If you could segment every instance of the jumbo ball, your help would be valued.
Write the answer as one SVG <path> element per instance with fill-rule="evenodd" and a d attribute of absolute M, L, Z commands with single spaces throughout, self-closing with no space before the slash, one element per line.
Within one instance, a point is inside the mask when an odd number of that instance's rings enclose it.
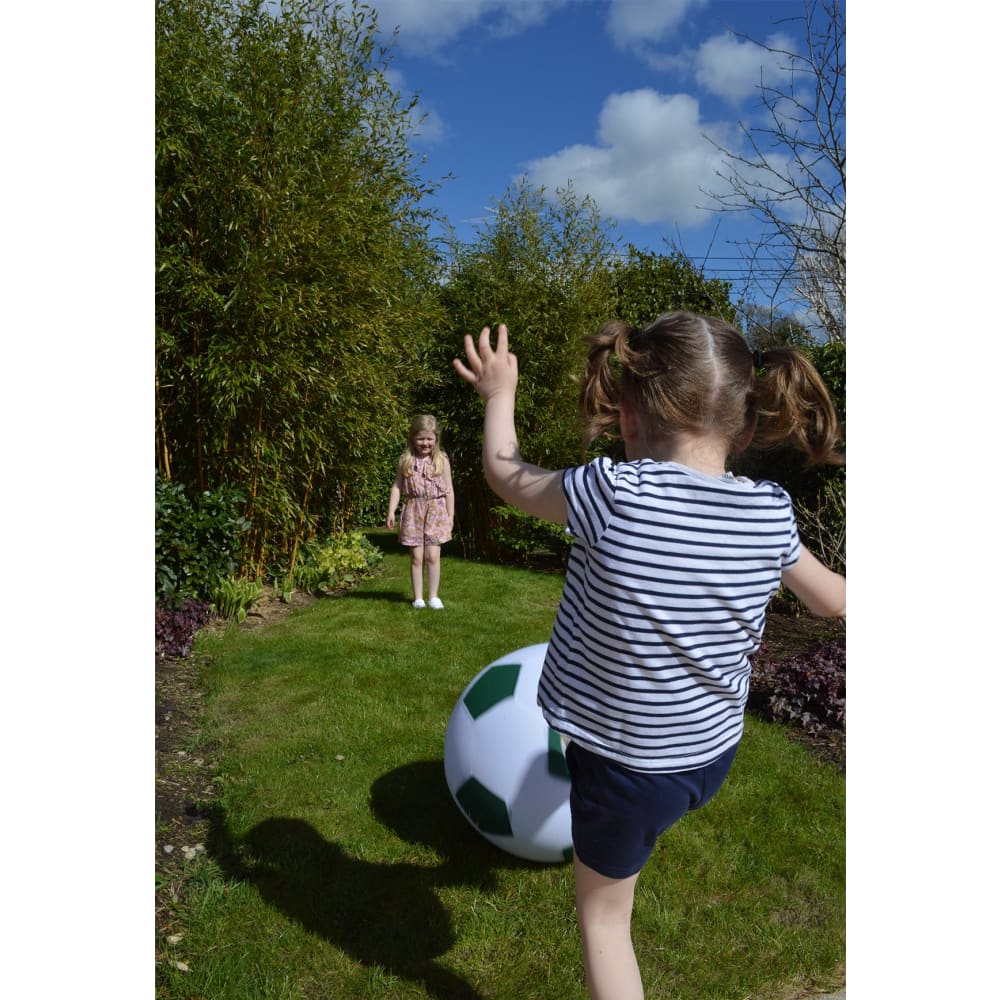
<path fill-rule="evenodd" d="M 459 697 L 447 725 L 444 757 L 446 781 L 454 801 L 469 823 L 492 844 L 511 854 L 527 860 L 548 863 L 568 861 L 573 857 L 569 802 L 570 778 L 559 735 L 549 726 L 536 702 L 539 679 L 548 643 L 542 643 L 514 651 L 492 662 L 477 674 Z"/>

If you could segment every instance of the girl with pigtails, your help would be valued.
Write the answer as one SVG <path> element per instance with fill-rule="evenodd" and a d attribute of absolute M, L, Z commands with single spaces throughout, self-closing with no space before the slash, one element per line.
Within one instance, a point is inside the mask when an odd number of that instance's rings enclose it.
<path fill-rule="evenodd" d="M 814 557 L 799 541 L 791 498 L 779 485 L 732 475 L 726 460 L 749 447 L 791 443 L 813 463 L 842 463 L 838 419 L 822 379 L 807 358 L 793 350 L 751 351 L 738 330 L 720 319 L 673 311 L 640 328 L 612 321 L 591 337 L 580 397 L 580 415 L 587 444 L 604 434 L 621 435 L 627 460 L 616 463 L 605 457 L 565 470 L 546 470 L 521 459 L 514 419 L 518 367 L 502 323 L 493 348 L 490 328 L 465 339 L 466 364 L 455 358 L 454 367 L 485 401 L 483 461 L 487 483 L 504 500 L 529 514 L 567 526 L 575 541 L 539 684 L 538 700 L 547 721 L 562 736 L 571 777 L 570 799 L 577 909 L 587 982 L 593 1000 L 639 1000 L 644 991 L 629 931 L 636 881 L 659 836 L 689 811 L 701 807 L 719 790 L 731 767 L 741 738 L 753 654 L 761 643 L 767 604 L 783 583 L 817 616 L 846 615 L 846 580 Z"/>

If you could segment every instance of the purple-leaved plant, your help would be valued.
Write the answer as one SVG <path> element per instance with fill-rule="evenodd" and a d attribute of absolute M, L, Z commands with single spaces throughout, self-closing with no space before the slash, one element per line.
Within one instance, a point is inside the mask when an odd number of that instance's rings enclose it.
<path fill-rule="evenodd" d="M 157 603 L 155 615 L 155 637 L 157 657 L 176 659 L 187 657 L 191 651 L 195 634 L 209 620 L 211 613 L 210 602 L 188 598 L 177 604 L 163 602 Z"/>
<path fill-rule="evenodd" d="M 806 652 L 778 661 L 771 658 L 769 647 L 763 642 L 752 662 L 750 707 L 766 718 L 795 723 L 812 734 L 831 729 L 844 731 L 846 727 L 846 643 L 842 637 L 818 642 Z"/>

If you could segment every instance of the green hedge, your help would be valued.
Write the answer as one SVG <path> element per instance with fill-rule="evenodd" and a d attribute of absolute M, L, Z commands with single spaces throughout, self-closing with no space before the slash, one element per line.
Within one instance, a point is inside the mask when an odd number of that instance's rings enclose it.
<path fill-rule="evenodd" d="M 183 484 L 166 479 L 157 472 L 156 479 L 155 549 L 155 582 L 157 599 L 178 602 L 186 598 L 211 600 L 220 583 L 238 570 L 241 536 L 250 527 L 241 512 L 245 498 L 239 491 L 227 486 L 189 497 Z"/>

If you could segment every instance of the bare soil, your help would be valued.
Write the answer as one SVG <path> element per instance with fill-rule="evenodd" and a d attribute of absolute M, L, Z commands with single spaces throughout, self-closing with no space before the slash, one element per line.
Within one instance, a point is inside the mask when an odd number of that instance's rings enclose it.
<path fill-rule="evenodd" d="M 217 799 L 215 747 L 206 742 L 202 729 L 203 698 L 204 692 L 200 679 L 202 665 L 195 655 L 184 659 L 157 658 L 155 668 L 155 824 L 156 928 L 158 941 L 171 933 L 176 905 L 180 901 L 191 857 L 204 848 L 210 810 Z M 257 602 L 239 627 L 248 630 L 259 628 L 287 617 L 294 609 L 311 603 L 316 599 L 295 591 L 287 603 L 268 597 Z M 217 620 L 206 625 L 208 629 L 227 627 L 225 621 Z"/>

